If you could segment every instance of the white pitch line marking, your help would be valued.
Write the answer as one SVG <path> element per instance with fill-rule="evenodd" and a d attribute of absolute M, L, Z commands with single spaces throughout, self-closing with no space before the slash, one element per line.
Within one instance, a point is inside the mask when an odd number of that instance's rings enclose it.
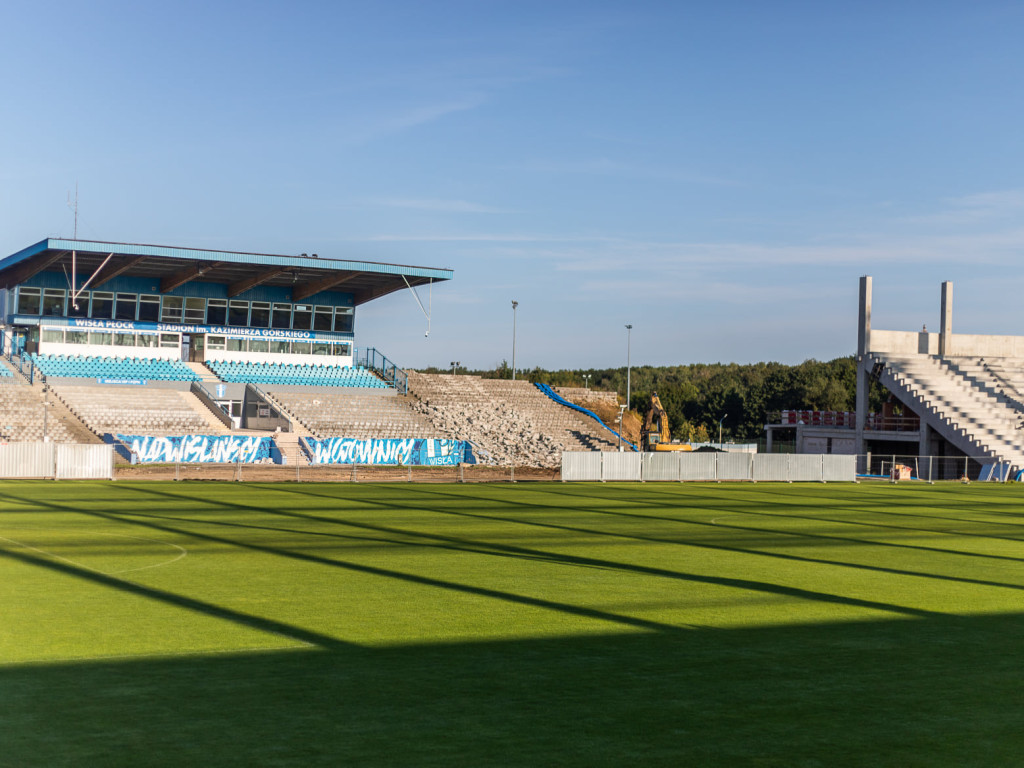
<path fill-rule="evenodd" d="M 179 545 L 148 538 L 105 532 L 93 532 L 106 536 L 111 536 L 130 539 L 163 545 L 178 550 L 179 554 L 172 558 L 158 563 L 127 569 L 111 571 L 103 571 L 43 549 L 38 548 L 8 537 L 0 536 L 0 539 L 30 550 L 92 572 L 111 576 L 167 566 L 181 560 L 189 554 L 187 549 Z"/>
<path fill-rule="evenodd" d="M 187 549 L 179 545 L 148 538 L 103 532 L 97 532 L 103 535 L 124 538 L 153 543 L 169 547 L 178 550 L 179 554 L 168 560 L 145 566 L 134 568 L 108 572 L 108 575 L 123 574 L 161 567 L 170 565 L 186 557 L 189 553 Z"/>
<path fill-rule="evenodd" d="M 53 553 L 1 535 L 0 539 L 9 542 L 18 546 L 64 562 L 72 565 L 81 568 L 97 573 L 105 575 L 104 572 L 65 557 Z"/>

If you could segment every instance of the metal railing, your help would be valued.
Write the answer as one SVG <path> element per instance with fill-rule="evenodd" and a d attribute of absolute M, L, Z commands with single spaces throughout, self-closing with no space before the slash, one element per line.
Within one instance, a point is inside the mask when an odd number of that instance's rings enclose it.
<path fill-rule="evenodd" d="M 1021 479 L 1023 467 L 988 456 L 923 456 L 907 454 L 881 453 L 868 453 L 857 456 L 857 473 L 859 477 L 887 480 L 905 480 L 931 482 L 942 481 L 993 481 L 1002 482 Z"/>
<path fill-rule="evenodd" d="M 774 426 L 815 426 L 843 428 L 852 430 L 856 428 L 856 416 L 854 412 L 836 411 L 810 411 L 785 410 L 768 413 L 768 423 Z M 887 415 L 879 413 L 869 413 L 865 420 L 865 429 L 874 431 L 915 432 L 920 430 L 920 420 L 918 416 L 907 416 Z"/>
<path fill-rule="evenodd" d="M 230 430 L 233 425 L 230 415 L 226 413 L 216 402 L 214 395 L 199 381 L 192 381 L 190 389 L 215 417 L 225 426 Z"/>
<path fill-rule="evenodd" d="M 362 350 L 357 350 L 355 357 L 356 364 L 375 371 L 388 383 L 395 387 L 399 394 L 406 394 L 408 390 L 408 377 L 407 373 L 390 360 L 382 353 L 374 348 L 367 348 Z"/>
<path fill-rule="evenodd" d="M 247 392 L 250 391 L 257 397 L 257 408 L 260 402 L 269 409 L 269 414 L 265 417 L 257 417 L 279 422 L 277 426 L 281 426 L 280 422 L 283 422 L 285 427 L 284 431 L 289 432 L 295 432 L 295 427 L 292 415 L 284 412 L 281 405 L 274 399 L 270 397 L 267 393 L 254 383 L 245 384 Z M 245 397 L 246 409 L 249 404 L 249 398 Z M 251 418 L 247 409 L 246 416 L 247 421 Z"/>
<path fill-rule="evenodd" d="M 38 378 L 42 384 L 46 382 L 46 377 L 31 360 L 27 357 L 22 349 L 15 350 L 14 337 L 4 331 L 0 330 L 0 354 L 7 359 L 31 385 Z"/>

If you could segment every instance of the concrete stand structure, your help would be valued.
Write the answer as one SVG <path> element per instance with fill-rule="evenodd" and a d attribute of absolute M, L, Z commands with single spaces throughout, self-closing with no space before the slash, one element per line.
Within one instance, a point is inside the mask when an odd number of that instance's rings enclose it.
<path fill-rule="evenodd" d="M 967 456 L 977 464 L 1002 463 L 1024 470 L 1024 435 L 1020 429 L 1024 412 L 1024 336 L 953 334 L 953 285 L 947 281 L 942 284 L 939 334 L 922 331 L 893 331 L 871 328 L 871 276 L 860 279 L 860 296 L 857 359 L 856 452 L 861 455 L 873 451 L 896 452 L 921 456 Z M 872 421 L 868 416 L 869 389 L 875 380 L 893 395 L 892 412 Z"/>

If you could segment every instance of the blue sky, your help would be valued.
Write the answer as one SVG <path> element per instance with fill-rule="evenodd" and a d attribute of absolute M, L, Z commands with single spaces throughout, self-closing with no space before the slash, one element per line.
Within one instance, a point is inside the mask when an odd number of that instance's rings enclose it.
<path fill-rule="evenodd" d="M 584 368 L 625 364 L 627 323 L 632 323 L 632 364 L 827 359 L 854 352 L 858 276 L 874 275 L 876 328 L 938 328 L 940 281 L 953 280 L 957 332 L 1019 334 L 1024 210 L 1022 91 L 1024 8 L 1019 2 L 477 2 L 5 3 L 0 11 L 0 251 L 9 254 L 46 236 L 72 234 L 68 195 L 78 184 L 80 238 L 327 256 L 453 268 L 456 279 L 433 290 L 431 335 L 413 298 L 405 291 L 360 308 L 356 343 L 380 348 L 402 366 L 462 364 L 485 369 L 511 357 L 512 299 L 518 300 L 517 362 L 521 367 Z"/>

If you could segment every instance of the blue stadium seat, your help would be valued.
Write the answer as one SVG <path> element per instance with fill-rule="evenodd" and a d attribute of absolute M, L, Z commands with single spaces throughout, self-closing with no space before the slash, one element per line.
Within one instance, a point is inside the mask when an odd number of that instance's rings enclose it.
<path fill-rule="evenodd" d="M 104 357 L 50 355 L 35 354 L 29 357 L 44 375 L 58 377 L 103 378 L 128 378 L 185 381 L 197 381 L 201 378 L 183 362 L 176 360 Z"/>

